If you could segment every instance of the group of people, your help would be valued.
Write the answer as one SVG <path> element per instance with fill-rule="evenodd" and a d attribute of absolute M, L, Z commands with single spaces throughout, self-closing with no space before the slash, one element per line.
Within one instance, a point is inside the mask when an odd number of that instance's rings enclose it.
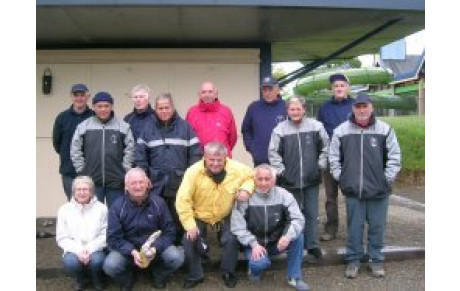
<path fill-rule="evenodd" d="M 345 277 L 356 278 L 363 254 L 363 234 L 365 222 L 369 225 L 368 240 L 369 266 L 373 275 L 384 276 L 382 248 L 384 244 L 385 223 L 391 185 L 400 169 L 400 150 L 394 131 L 384 122 L 375 119 L 371 100 L 364 92 L 352 99 L 348 94 L 349 81 L 342 73 L 329 77 L 334 95 L 320 108 L 317 119 L 307 118 L 305 99 L 295 96 L 285 101 L 281 98 L 277 81 L 269 76 L 262 80 L 260 99 L 249 105 L 242 124 L 244 145 L 253 158 L 254 169 L 232 158 L 232 150 L 237 140 L 236 124 L 231 109 L 219 102 L 217 89 L 212 82 L 204 82 L 198 91 L 199 103 L 190 108 L 185 119 L 178 115 L 171 93 L 161 93 L 155 99 L 153 109 L 150 104 L 151 89 L 142 83 L 131 90 L 134 109 L 122 120 L 115 116 L 113 109 L 114 100 L 108 92 L 97 92 L 92 99 L 92 110 L 86 105 L 91 95 L 83 83 L 71 87 L 72 106 L 56 117 L 53 132 L 53 145 L 61 160 L 60 170 L 64 191 L 69 201 L 59 209 L 56 238 L 58 244 L 64 251 L 63 260 L 64 268 L 75 276 L 75 290 L 82 290 L 85 283 L 85 273 L 89 270 L 95 289 L 104 289 L 104 273 L 120 283 L 122 290 L 132 290 L 135 279 L 134 270 L 149 268 L 154 288 L 165 288 L 170 276 L 185 263 L 188 271 L 182 287 L 191 289 L 204 281 L 202 262 L 209 259 L 208 228 L 216 228 L 222 253 L 220 269 L 225 287 L 234 288 L 238 280 L 235 270 L 241 248 L 248 261 L 248 279 L 257 285 L 264 270 L 271 266 L 270 257 L 286 251 L 288 259 L 287 283 L 297 290 L 310 290 L 301 272 L 304 248 L 313 259 L 320 260 L 322 256 L 319 240 L 331 240 L 337 236 L 338 224 L 337 196 L 339 187 L 346 198 L 347 223 L 346 262 Z M 323 236 L 318 235 L 318 194 L 322 177 L 325 185 L 327 222 Z"/>

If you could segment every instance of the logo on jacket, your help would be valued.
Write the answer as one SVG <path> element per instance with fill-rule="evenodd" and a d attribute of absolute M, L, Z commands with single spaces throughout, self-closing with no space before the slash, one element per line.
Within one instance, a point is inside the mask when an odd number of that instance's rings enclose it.
<path fill-rule="evenodd" d="M 308 145 L 312 144 L 312 140 L 311 136 L 307 135 L 306 134 L 305 140 L 307 145 Z"/>
<path fill-rule="evenodd" d="M 280 123 L 285 120 L 285 117 L 283 115 L 280 115 L 276 116 L 276 122 L 277 124 Z"/>
<path fill-rule="evenodd" d="M 378 146 L 377 141 L 378 140 L 374 137 L 371 137 L 370 140 L 370 144 L 372 147 L 376 147 Z"/>
<path fill-rule="evenodd" d="M 111 134 L 111 141 L 113 144 L 117 144 L 117 137 L 114 133 L 112 136 Z"/>

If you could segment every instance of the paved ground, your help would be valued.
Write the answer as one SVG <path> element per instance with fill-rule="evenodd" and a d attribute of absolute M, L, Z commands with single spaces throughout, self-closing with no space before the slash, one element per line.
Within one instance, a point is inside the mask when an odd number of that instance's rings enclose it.
<path fill-rule="evenodd" d="M 387 275 L 384 279 L 377 279 L 370 277 L 364 265 L 360 277 L 355 280 L 350 280 L 343 277 L 344 265 L 331 264 L 316 266 L 307 265 L 303 270 L 308 282 L 314 290 L 424 290 L 425 282 L 424 260 L 422 255 L 422 259 L 415 259 L 400 261 L 390 261 L 386 263 Z M 408 247 L 425 248 L 425 238 L 424 187 L 412 187 L 396 188 L 392 197 L 388 217 L 386 237 L 386 245 L 390 250 L 395 247 Z M 60 259 L 61 251 L 56 245 L 54 237 L 36 240 L 36 246 L 37 290 L 67 290 L 71 288 L 72 283 L 70 278 L 63 275 Z M 255 289 L 263 288 L 270 290 L 278 290 L 289 289 L 284 280 L 284 271 L 280 269 L 267 272 L 262 285 L 255 287 L 249 284 L 244 275 L 245 268 L 241 267 L 239 274 L 242 278 L 238 286 L 238 290 Z M 322 249 L 327 252 L 343 251 L 346 234 L 346 228 L 343 223 L 345 219 L 345 210 L 342 196 L 340 196 L 339 214 L 341 219 L 338 239 L 331 242 L 321 243 Z M 208 271 L 205 282 L 198 290 L 220 290 L 224 288 L 218 273 Z M 168 288 L 172 290 L 180 288 L 185 274 L 181 272 L 175 276 Z M 320 231 L 325 220 L 324 207 L 324 193 L 321 189 L 320 198 Z M 135 290 L 146 290 L 150 288 L 147 277 L 141 276 Z M 54 232 L 55 225 L 42 227 L 43 220 L 37 220 L 37 231 L 44 230 L 50 232 Z M 218 257 L 219 249 L 211 240 L 211 252 L 212 257 Z M 114 283 L 109 285 L 108 290 L 118 290 Z"/>
<path fill-rule="evenodd" d="M 400 262 L 388 262 L 386 265 L 387 273 L 386 277 L 382 279 L 378 279 L 371 277 L 364 265 L 357 279 L 348 279 L 343 276 L 344 266 L 328 266 L 304 268 L 303 271 L 306 279 L 312 290 L 342 290 L 367 291 L 371 290 L 375 291 L 382 290 L 425 290 L 425 260 L 408 260 Z M 260 285 L 256 286 L 251 285 L 242 272 L 238 274 L 240 278 L 237 287 L 233 290 L 294 290 L 286 284 L 283 271 L 268 271 L 265 275 Z M 36 290 L 40 291 L 67 290 L 71 290 L 72 286 L 72 282 L 70 278 L 62 277 L 51 279 L 37 279 Z M 208 273 L 204 283 L 199 287 L 194 290 L 232 290 L 224 287 L 222 281 L 216 273 Z M 180 290 L 183 279 L 185 274 L 177 274 L 168 285 L 168 290 Z M 145 276 L 139 280 L 135 286 L 135 290 L 152 290 Z M 118 286 L 112 282 L 106 290 L 118 290 Z"/>

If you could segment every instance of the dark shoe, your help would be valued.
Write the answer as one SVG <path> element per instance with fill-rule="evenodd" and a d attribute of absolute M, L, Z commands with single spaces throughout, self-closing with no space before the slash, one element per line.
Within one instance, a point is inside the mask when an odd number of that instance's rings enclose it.
<path fill-rule="evenodd" d="M 235 275 L 236 274 L 230 273 L 224 273 L 226 274 L 222 274 L 222 278 L 224 281 L 225 286 L 229 288 L 235 288 L 235 287 L 237 283 L 237 279 Z"/>
<path fill-rule="evenodd" d="M 323 241 L 330 241 L 336 238 L 336 234 L 325 233 L 321 235 L 320 240 Z"/>
<path fill-rule="evenodd" d="M 121 289 L 119 290 L 124 291 L 132 291 L 133 288 L 132 285 L 128 285 L 130 286 L 121 286 Z"/>
<path fill-rule="evenodd" d="M 104 285 L 102 284 L 95 284 L 94 287 L 96 291 L 100 291 L 104 290 Z"/>
<path fill-rule="evenodd" d="M 73 290 L 78 291 L 84 290 L 84 282 L 81 281 L 83 280 L 80 280 L 76 279 L 74 283 Z"/>
<path fill-rule="evenodd" d="M 185 289 L 189 289 L 193 288 L 204 281 L 204 278 L 202 278 L 200 279 L 194 280 L 190 279 L 186 279 L 184 282 L 183 287 Z"/>
<path fill-rule="evenodd" d="M 248 271 L 248 278 L 249 282 L 255 285 L 259 285 L 260 283 L 260 275 L 256 275 L 252 274 L 250 268 Z"/>
<path fill-rule="evenodd" d="M 314 257 L 318 260 L 322 259 L 322 252 L 320 248 L 313 248 L 308 250 L 308 254 L 312 255 Z"/>
<path fill-rule="evenodd" d="M 165 289 L 167 284 L 166 283 L 164 280 L 153 280 L 152 285 L 154 289 Z"/>

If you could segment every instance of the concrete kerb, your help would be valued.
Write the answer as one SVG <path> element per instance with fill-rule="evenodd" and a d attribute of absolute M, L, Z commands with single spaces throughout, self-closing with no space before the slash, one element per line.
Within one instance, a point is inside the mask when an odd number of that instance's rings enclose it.
<path fill-rule="evenodd" d="M 392 246 L 388 246 L 383 249 L 386 261 L 400 261 L 414 259 L 423 259 L 425 256 L 425 249 L 418 247 Z M 319 261 L 312 262 L 309 254 L 308 256 L 306 251 L 304 251 L 303 267 L 316 267 L 338 265 L 344 264 L 344 258 L 345 248 L 333 249 L 323 249 L 323 258 Z M 36 277 L 43 279 L 68 276 L 63 269 L 64 268 L 36 268 Z M 273 258 L 271 268 L 274 270 L 278 270 L 287 268 L 287 254 L 283 253 Z M 220 263 L 220 259 L 212 259 L 209 261 L 204 263 L 204 270 L 208 273 L 214 273 L 219 272 Z M 247 272 L 247 262 L 242 253 L 240 253 L 239 259 L 237 267 L 237 272 Z M 362 263 L 368 262 L 368 256 L 364 255 Z M 181 272 L 186 272 L 185 266 L 179 270 Z"/>

